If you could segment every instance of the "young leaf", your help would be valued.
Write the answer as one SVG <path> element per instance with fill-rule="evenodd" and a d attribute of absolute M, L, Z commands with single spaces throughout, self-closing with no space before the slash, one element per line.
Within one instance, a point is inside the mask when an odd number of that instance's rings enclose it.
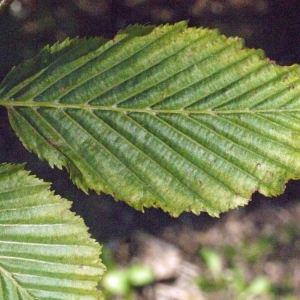
<path fill-rule="evenodd" d="M 97 38 L 88 40 L 69 40 L 44 49 L 38 56 L 26 63 L 13 69 L 0 86 L 0 104 L 7 107 L 11 124 L 26 147 L 53 165 L 67 167 L 73 181 L 83 190 L 93 189 L 97 192 L 109 193 L 138 209 L 153 206 L 177 215 L 184 211 L 202 212 L 207 211 L 211 216 L 246 203 L 256 190 L 267 196 L 277 195 L 283 191 L 286 180 L 300 178 L 300 164 L 299 113 L 300 103 L 299 66 L 281 67 L 266 59 L 262 51 L 244 48 L 243 41 L 238 38 L 226 38 L 215 31 L 199 28 L 187 28 L 185 21 L 174 25 L 154 26 L 132 26 L 121 32 L 113 40 L 105 41 Z"/>
<path fill-rule="evenodd" d="M 0 299 L 48 299 L 91 299 L 99 299 L 100 295 L 96 288 L 97 283 L 100 279 L 105 269 L 99 258 L 102 249 L 94 240 L 90 239 L 85 226 L 82 220 L 69 211 L 70 203 L 49 191 L 49 185 L 24 171 L 22 165 L 15 165 L 1 164 L 0 169 Z"/>

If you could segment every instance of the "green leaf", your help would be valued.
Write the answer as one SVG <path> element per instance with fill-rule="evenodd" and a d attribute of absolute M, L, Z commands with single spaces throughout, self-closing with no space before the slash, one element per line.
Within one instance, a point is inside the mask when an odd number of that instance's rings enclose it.
<path fill-rule="evenodd" d="M 109 41 L 95 38 L 88 40 L 69 40 L 44 49 L 41 54 L 24 64 L 12 70 L 0 86 L 0 104 L 7 107 L 11 124 L 26 147 L 53 165 L 67 168 L 73 181 L 86 192 L 90 189 L 111 194 L 138 209 L 145 207 L 160 207 L 176 216 L 184 211 L 200 212 L 205 211 L 214 216 L 231 208 L 246 204 L 256 190 L 267 196 L 277 195 L 283 191 L 288 180 L 300 178 L 300 103 L 299 66 L 281 67 L 266 59 L 262 51 L 247 49 L 240 38 L 225 38 L 216 31 L 200 28 L 187 28 L 185 21 L 174 25 L 154 26 L 131 26 Z"/>
<path fill-rule="evenodd" d="M 65 200 L 49 191 L 49 184 L 29 175 L 23 169 L 23 165 L 15 165 L 1 164 L 0 169 L 0 299 L 48 299 L 83 299 L 99 299 L 100 295 L 96 288 L 98 282 L 105 269 L 100 260 L 101 247 L 89 237 L 87 230 L 81 218 L 75 216 L 69 211 L 70 202 Z"/>

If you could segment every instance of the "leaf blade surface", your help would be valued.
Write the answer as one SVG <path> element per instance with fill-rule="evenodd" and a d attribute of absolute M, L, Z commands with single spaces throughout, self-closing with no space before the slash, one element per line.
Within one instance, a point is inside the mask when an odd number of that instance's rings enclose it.
<path fill-rule="evenodd" d="M 81 219 L 69 211 L 70 203 L 49 191 L 49 185 L 24 171 L 22 165 L 13 165 L 1 164 L 0 169 L 0 290 L 1 299 L 99 299 L 100 293 L 95 289 L 105 269 L 99 258 L 102 249 L 94 240 L 90 239 L 85 226 Z"/>
<path fill-rule="evenodd" d="M 138 209 L 154 206 L 176 215 L 184 211 L 205 212 L 215 216 L 239 205 L 245 205 L 254 192 L 258 191 L 267 196 L 277 195 L 283 191 L 287 180 L 300 178 L 299 119 L 300 66 L 281 67 L 266 59 L 262 51 L 245 48 L 241 39 L 221 36 L 218 32 L 201 28 L 187 28 L 185 22 L 173 25 L 154 26 L 132 26 L 121 32 L 112 41 L 88 40 L 65 41 L 66 46 L 58 44 L 43 51 L 51 58 L 38 76 L 34 72 L 25 80 L 16 82 L 16 87 L 11 88 L 14 73 L 21 67 L 14 68 L 0 87 L 0 103 L 8 108 L 11 124 L 26 147 L 48 161 L 52 166 L 67 167 L 74 182 L 86 192 L 90 189 L 111 194 Z M 40 60 L 39 56 L 33 62 Z"/>

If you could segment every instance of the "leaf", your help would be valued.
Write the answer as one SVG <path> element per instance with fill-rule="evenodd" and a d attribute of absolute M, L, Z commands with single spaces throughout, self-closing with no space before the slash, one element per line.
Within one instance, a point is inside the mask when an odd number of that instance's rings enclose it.
<path fill-rule="evenodd" d="M 100 299 L 100 293 L 95 289 L 105 269 L 99 258 L 101 247 L 94 240 L 90 239 L 82 219 L 69 212 L 70 202 L 65 200 L 49 191 L 49 184 L 29 175 L 23 169 L 23 165 L 15 165 L 1 164 L 0 169 L 0 299 L 48 299 L 91 299 Z"/>
<path fill-rule="evenodd" d="M 282 192 L 288 179 L 300 178 L 300 105 L 299 66 L 282 67 L 265 58 L 262 51 L 247 49 L 240 38 L 225 38 L 216 31 L 200 28 L 187 28 L 185 21 L 174 25 L 154 26 L 132 26 L 117 34 L 115 38 L 109 41 L 96 38 L 87 40 L 69 40 L 44 49 L 41 54 L 24 64 L 13 69 L 0 86 L 0 104 L 7 107 L 11 124 L 27 149 L 36 152 L 40 158 L 48 160 L 51 166 L 66 167 L 73 181 L 86 192 L 90 189 L 111 194 L 138 209 L 145 207 L 160 207 L 176 216 L 184 211 L 200 212 L 205 211 L 214 216 L 231 208 L 246 204 L 255 190 L 267 196 L 277 195 Z"/>

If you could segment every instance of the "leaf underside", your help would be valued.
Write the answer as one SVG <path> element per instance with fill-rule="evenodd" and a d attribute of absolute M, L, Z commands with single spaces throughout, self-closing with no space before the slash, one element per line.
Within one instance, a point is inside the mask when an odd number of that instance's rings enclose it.
<path fill-rule="evenodd" d="M 98 282 L 105 269 L 99 258 L 101 247 L 94 240 L 90 239 L 85 226 L 82 220 L 69 211 L 70 203 L 49 191 L 49 185 L 24 171 L 22 165 L 12 165 L 2 164 L 0 168 L 0 299 L 20 299 L 24 300 L 43 299 L 47 300 L 56 299 L 67 299 L 94 300 L 99 299 L 100 295 L 96 288 Z"/>
<path fill-rule="evenodd" d="M 117 34 L 113 40 L 106 41 L 98 38 L 86 40 L 69 40 L 44 49 L 38 56 L 11 71 L 0 86 L 0 104 L 7 107 L 11 124 L 25 146 L 52 165 L 67 168 L 73 181 L 86 192 L 90 189 L 111 194 L 138 209 L 145 207 L 159 207 L 175 216 L 184 211 L 200 212 L 205 211 L 214 216 L 231 208 L 246 204 L 255 190 L 267 196 L 277 195 L 283 191 L 288 180 L 300 178 L 300 95 L 299 66 L 282 67 L 265 58 L 262 51 L 245 48 L 240 38 L 225 38 L 216 31 L 200 28 L 187 28 L 185 21 L 174 25 L 154 26 L 132 26 Z"/>

